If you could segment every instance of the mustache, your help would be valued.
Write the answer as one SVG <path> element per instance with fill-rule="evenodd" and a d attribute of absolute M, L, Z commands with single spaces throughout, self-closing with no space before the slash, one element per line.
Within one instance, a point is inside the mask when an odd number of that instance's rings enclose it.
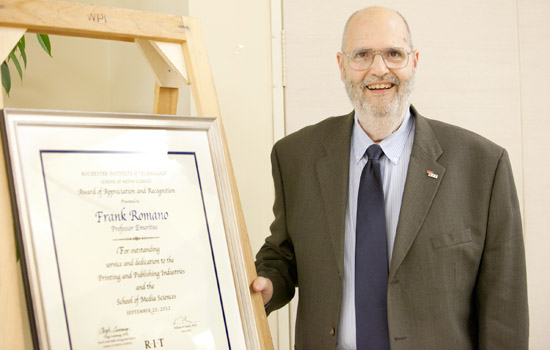
<path fill-rule="evenodd" d="M 366 88 L 366 86 L 375 83 L 384 81 L 385 82 L 389 82 L 395 85 L 400 85 L 400 80 L 394 75 L 390 73 L 388 73 L 383 76 L 378 78 L 379 77 L 374 77 L 370 76 L 366 77 L 360 82 L 361 88 Z"/>

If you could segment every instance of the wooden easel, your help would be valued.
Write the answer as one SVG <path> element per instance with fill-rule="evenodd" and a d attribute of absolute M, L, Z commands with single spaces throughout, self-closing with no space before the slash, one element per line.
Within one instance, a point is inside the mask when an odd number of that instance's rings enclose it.
<path fill-rule="evenodd" d="M 200 23 L 197 19 L 179 16 L 50 0 L 0 0 L 0 57 L 3 61 L 25 32 L 136 42 L 139 46 L 154 72 L 157 79 L 154 97 L 154 114 L 176 114 L 178 93 L 178 87 L 185 83 L 190 85 L 198 116 L 214 116 L 219 120 L 234 202 L 244 255 L 247 261 L 253 261 L 242 209 L 231 163 L 205 44 Z M 14 224 L 3 149 L 0 153 L 0 349 L 25 349 L 24 332 L 29 322 L 20 295 L 19 274 L 15 251 Z M 261 350 L 273 348 L 262 300 L 259 293 L 253 293 L 254 312 L 259 331 Z M 249 286 L 257 276 L 253 263 L 246 266 Z M 0 93 L 0 108 L 3 108 L 3 101 Z"/>

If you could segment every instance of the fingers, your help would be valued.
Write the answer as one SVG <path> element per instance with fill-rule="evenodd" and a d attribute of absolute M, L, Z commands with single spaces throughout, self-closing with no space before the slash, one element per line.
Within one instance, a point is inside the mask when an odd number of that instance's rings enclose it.
<path fill-rule="evenodd" d="M 271 300 L 273 293 L 273 285 L 270 279 L 262 277 L 257 277 L 254 281 L 252 285 L 252 289 L 256 292 L 261 292 L 262 297 L 264 305 L 265 305 Z"/>
<path fill-rule="evenodd" d="M 267 287 L 268 283 L 268 279 L 263 277 L 257 277 L 254 281 L 252 286 L 254 291 L 259 292 L 261 292 Z"/>

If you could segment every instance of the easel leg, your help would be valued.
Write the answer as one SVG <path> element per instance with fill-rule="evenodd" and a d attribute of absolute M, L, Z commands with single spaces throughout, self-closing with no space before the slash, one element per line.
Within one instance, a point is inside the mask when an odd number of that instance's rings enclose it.
<path fill-rule="evenodd" d="M 160 87 L 157 82 L 155 85 L 154 106 L 153 114 L 164 114 L 175 115 L 177 112 L 177 108 L 179 88 Z"/>
<path fill-rule="evenodd" d="M 16 258 L 16 249 L 13 218 L 3 149 L 0 153 L 0 211 L 4 214 L 0 224 L 0 310 L 0 349 L 25 349 L 24 329 L 28 328 L 23 325 L 28 324 L 28 320 L 22 297 L 24 293 L 20 290 L 21 286 L 20 279 L 21 281 L 20 273 Z"/>

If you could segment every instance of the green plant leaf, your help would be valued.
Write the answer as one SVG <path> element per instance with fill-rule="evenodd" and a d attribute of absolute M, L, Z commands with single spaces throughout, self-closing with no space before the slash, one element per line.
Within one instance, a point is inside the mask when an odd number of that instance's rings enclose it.
<path fill-rule="evenodd" d="M 2 81 L 2 85 L 8 96 L 11 88 L 11 78 L 9 68 L 6 61 L 4 61 L 1 66 L 0 68 Z"/>
<path fill-rule="evenodd" d="M 21 38 L 1 65 L 0 70 L 2 85 L 8 97 L 11 89 L 11 76 L 9 67 L 7 63 L 11 60 L 16 68 L 21 79 L 23 73 L 21 65 L 19 60 L 16 55 L 16 51 L 19 50 L 20 56 L 23 61 L 25 69 L 27 65 L 27 57 L 25 49 L 26 44 L 25 41 L 25 36 L 22 36 Z M 45 34 L 37 34 L 37 38 L 39 42 L 43 49 L 47 52 L 50 57 L 52 57 L 51 52 L 51 46 L 49 36 Z"/>
<path fill-rule="evenodd" d="M 17 70 L 21 80 L 22 80 L 22 75 L 23 73 L 19 62 L 14 52 L 11 52 L 9 56 L 12 61 L 14 64 Z"/>
<path fill-rule="evenodd" d="M 27 58 L 25 50 L 24 37 L 24 35 L 21 40 L 17 43 L 17 47 L 19 48 L 19 51 L 24 63 L 24 67 L 26 68 L 27 64 Z"/>
<path fill-rule="evenodd" d="M 51 46 L 49 38 L 50 37 L 46 34 L 37 34 L 37 37 L 39 42 L 43 49 L 47 52 L 50 57 L 52 57 L 51 52 Z"/>

